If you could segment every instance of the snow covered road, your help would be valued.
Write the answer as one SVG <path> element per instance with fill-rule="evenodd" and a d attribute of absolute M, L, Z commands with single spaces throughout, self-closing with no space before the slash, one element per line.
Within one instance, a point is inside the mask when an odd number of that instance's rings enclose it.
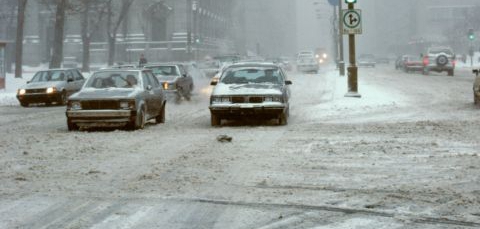
<path fill-rule="evenodd" d="M 164 125 L 148 125 L 144 131 L 117 131 L 67 132 L 64 107 L 34 107 L 0 106 L 0 228 L 268 228 L 480 228 L 480 108 L 473 106 L 472 89 L 473 77 L 467 69 L 457 71 L 456 78 L 440 74 L 428 76 L 398 72 L 390 66 L 380 66 L 375 69 L 360 69 L 359 89 L 363 99 L 344 98 L 347 82 L 331 69 L 325 69 L 317 75 L 291 74 L 292 86 L 291 115 L 288 126 L 277 126 L 269 122 L 230 122 L 220 128 L 211 128 L 208 107 L 209 81 L 198 81 L 196 95 L 191 102 L 167 105 L 167 119 Z M 232 143 L 220 143 L 215 138 L 223 134 L 233 137 Z"/>

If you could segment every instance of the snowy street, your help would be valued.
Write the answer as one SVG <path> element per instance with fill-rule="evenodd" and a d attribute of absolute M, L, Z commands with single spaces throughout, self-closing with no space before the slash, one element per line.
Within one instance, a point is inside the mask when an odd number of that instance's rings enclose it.
<path fill-rule="evenodd" d="M 166 124 L 150 125 L 140 131 L 104 130 L 68 132 L 64 106 L 22 108 L 18 105 L 0 105 L 0 228 L 193 228 L 244 229 L 309 228 L 324 229 L 357 228 L 436 228 L 480 228 L 480 109 L 473 104 L 472 87 L 474 77 L 468 68 L 457 68 L 455 77 L 434 73 L 428 76 L 396 71 L 392 64 L 359 69 L 359 89 L 362 99 L 346 98 L 347 78 L 338 76 L 337 70 L 323 68 L 318 75 L 290 73 L 292 95 L 289 125 L 279 127 L 273 122 L 228 122 L 218 128 L 211 127 L 208 107 L 211 88 L 207 79 L 196 79 L 196 91 L 191 101 L 167 105 Z M 233 138 L 232 142 L 218 142 L 218 135 L 227 135 Z"/>

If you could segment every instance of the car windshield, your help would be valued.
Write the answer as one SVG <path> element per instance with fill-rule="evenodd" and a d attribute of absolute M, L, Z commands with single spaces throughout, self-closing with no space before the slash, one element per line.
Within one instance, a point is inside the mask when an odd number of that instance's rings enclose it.
<path fill-rule="evenodd" d="M 435 54 L 435 55 L 437 54 L 444 53 L 448 55 L 453 55 L 453 54 L 452 50 L 451 50 L 447 48 L 432 48 L 434 49 L 430 49 L 429 52 L 431 54 Z"/>
<path fill-rule="evenodd" d="M 107 71 L 105 72 L 97 72 L 92 75 L 87 82 L 85 86 L 87 88 L 98 88 L 96 89 L 105 88 L 132 88 L 139 87 L 140 81 L 138 76 L 138 72 L 120 71 Z"/>
<path fill-rule="evenodd" d="M 145 68 L 147 68 L 152 70 L 153 74 L 157 75 L 158 76 L 179 76 L 179 73 L 176 66 L 149 66 Z"/>
<path fill-rule="evenodd" d="M 45 71 L 37 72 L 32 79 L 31 82 L 41 82 L 58 81 L 62 81 L 66 80 L 66 77 L 64 71 L 59 70 L 57 71 Z"/>
<path fill-rule="evenodd" d="M 231 69 L 227 69 L 223 75 L 221 79 L 221 83 L 228 84 L 240 84 L 261 83 L 265 83 L 280 84 L 282 81 L 282 77 L 279 69 L 277 68 L 235 68 Z"/>

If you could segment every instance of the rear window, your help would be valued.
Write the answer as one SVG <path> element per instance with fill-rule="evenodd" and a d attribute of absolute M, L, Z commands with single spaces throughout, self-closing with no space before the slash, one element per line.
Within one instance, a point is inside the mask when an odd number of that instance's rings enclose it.
<path fill-rule="evenodd" d="M 89 79 L 85 86 L 85 87 L 98 88 L 132 88 L 139 87 L 141 82 L 138 75 L 138 72 L 133 72 L 109 71 L 107 72 L 97 72 L 92 75 Z"/>

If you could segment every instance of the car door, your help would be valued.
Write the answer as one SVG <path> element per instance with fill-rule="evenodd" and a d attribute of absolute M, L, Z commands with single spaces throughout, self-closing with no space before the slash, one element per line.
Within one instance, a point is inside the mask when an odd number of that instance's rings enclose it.
<path fill-rule="evenodd" d="M 75 79 L 72 70 L 66 70 L 64 73 L 66 77 L 65 78 L 66 80 L 65 85 L 65 89 L 67 93 L 67 96 L 69 96 L 76 92 Z"/>
<path fill-rule="evenodd" d="M 82 88 L 84 83 L 85 83 L 85 79 L 81 73 L 77 70 L 72 70 L 74 76 L 74 80 L 75 92 L 77 92 Z"/>
<path fill-rule="evenodd" d="M 146 72 L 143 71 L 142 73 L 142 77 L 144 89 L 144 99 L 146 106 L 146 113 L 148 117 L 152 117 L 155 116 L 155 110 L 154 106 L 155 106 L 153 99 L 154 99 L 154 88 L 150 79 Z"/>
<path fill-rule="evenodd" d="M 154 110 L 154 114 L 158 114 L 160 111 L 161 110 L 164 99 L 164 96 L 163 89 L 160 84 L 158 80 L 152 72 L 149 71 L 145 73 L 148 75 L 148 76 L 152 85 L 153 96 L 152 101 L 152 107 Z"/>

